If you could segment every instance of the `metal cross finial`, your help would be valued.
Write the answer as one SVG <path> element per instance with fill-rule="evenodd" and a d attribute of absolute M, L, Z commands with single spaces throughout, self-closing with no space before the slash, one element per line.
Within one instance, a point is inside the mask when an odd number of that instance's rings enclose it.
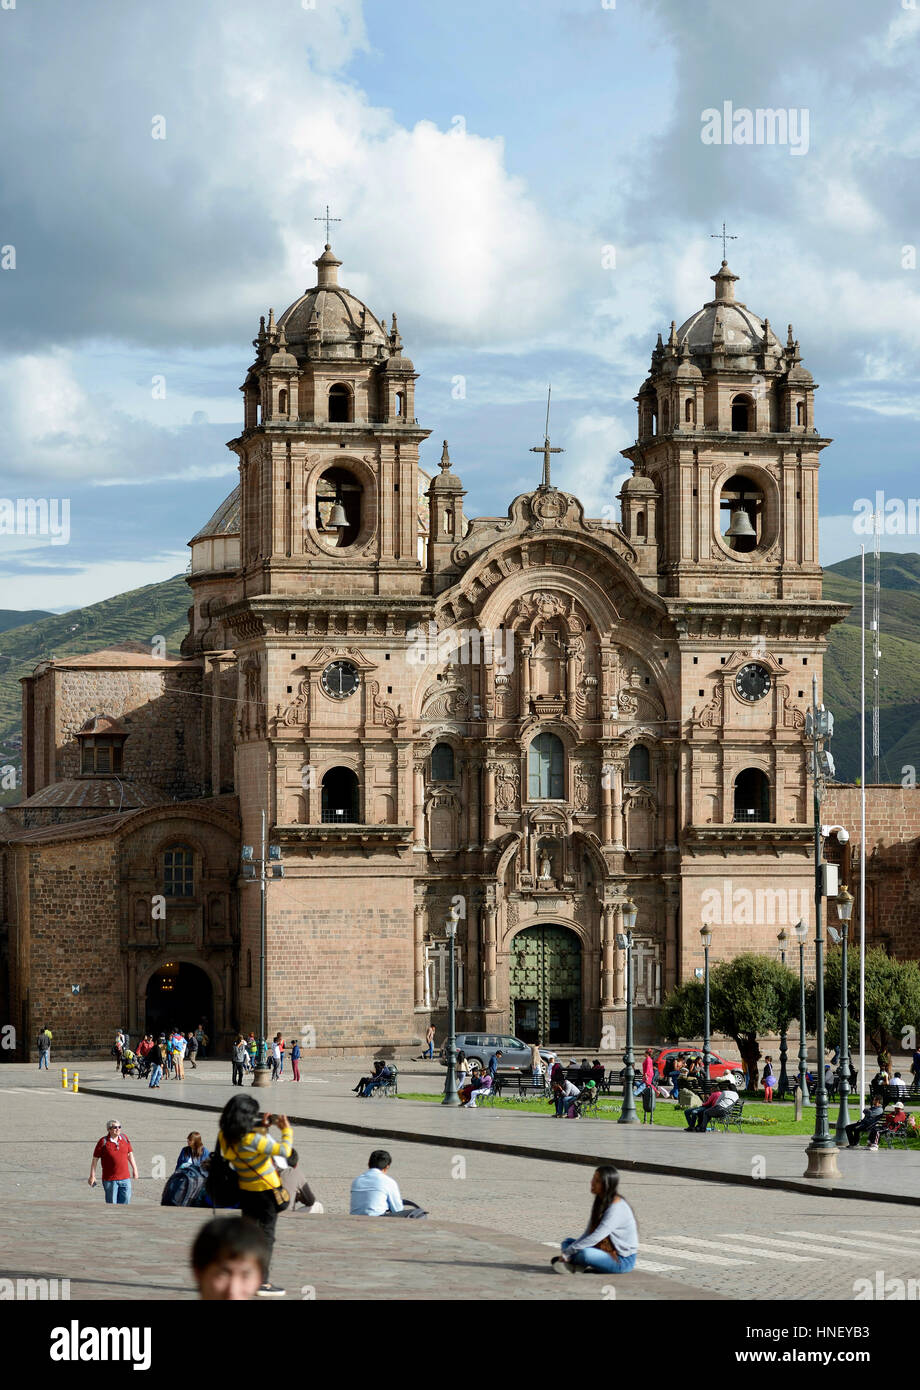
<path fill-rule="evenodd" d="M 326 211 L 324 216 L 316 217 L 312 220 L 325 222 L 326 228 L 326 244 L 330 244 L 330 223 L 339 222 L 343 219 L 331 217 L 330 214 L 329 205 L 326 205 Z"/>
<path fill-rule="evenodd" d="M 562 453 L 565 449 L 550 446 L 549 433 L 549 423 L 551 392 L 551 385 L 548 391 L 544 444 L 540 446 L 531 447 L 531 452 L 542 453 L 544 457 L 543 479 L 540 487 L 547 488 L 551 487 L 550 474 L 550 455 L 554 453 Z"/>
<path fill-rule="evenodd" d="M 739 239 L 737 235 L 727 234 L 725 222 L 723 220 L 722 232 L 717 234 L 710 234 L 711 239 L 721 239 L 723 242 L 723 261 L 727 261 L 727 256 L 726 243 L 728 239 Z"/>

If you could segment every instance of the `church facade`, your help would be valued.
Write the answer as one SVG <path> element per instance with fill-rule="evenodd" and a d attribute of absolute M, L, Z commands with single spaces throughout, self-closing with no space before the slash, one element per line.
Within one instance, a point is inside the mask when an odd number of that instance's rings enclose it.
<path fill-rule="evenodd" d="M 94 936 L 84 920 L 68 922 L 68 897 L 92 862 L 107 925 L 104 991 L 65 1003 L 87 1038 L 125 1021 L 136 1032 L 177 1006 L 210 1016 L 217 1038 L 259 1024 L 260 886 L 243 872 L 243 845 L 260 859 L 263 827 L 284 874 L 265 883 L 267 1024 L 324 1052 L 415 1049 L 429 1021 L 444 1025 L 447 914 L 458 908 L 459 1027 L 593 1049 L 622 1049 L 626 993 L 622 910 L 635 902 L 637 1037 L 651 1041 L 662 996 L 701 965 L 700 927 L 711 923 L 715 961 L 748 949 L 775 950 L 777 931 L 813 914 L 811 799 L 805 717 L 830 628 L 848 609 L 822 600 L 818 547 L 818 470 L 827 439 L 815 427 L 815 387 L 790 328 L 784 342 L 734 294 L 737 278 L 722 261 L 710 300 L 657 343 L 637 399 L 637 432 L 618 522 L 588 517 L 578 498 L 554 486 L 549 439 L 532 490 L 511 500 L 506 517 L 465 517 L 463 488 L 445 442 L 435 478 L 420 471 L 414 369 L 400 338 L 339 282 L 340 263 L 328 245 L 317 262 L 317 283 L 279 317 L 262 320 L 244 385 L 238 487 L 192 541 L 190 629 L 179 658 L 118 652 L 46 663 L 24 682 L 25 801 L 7 814 L 2 857 L 11 1013 L 29 1032 L 60 1016 L 68 966 L 55 946 L 63 929 L 85 942 L 84 974 L 91 979 Z"/>

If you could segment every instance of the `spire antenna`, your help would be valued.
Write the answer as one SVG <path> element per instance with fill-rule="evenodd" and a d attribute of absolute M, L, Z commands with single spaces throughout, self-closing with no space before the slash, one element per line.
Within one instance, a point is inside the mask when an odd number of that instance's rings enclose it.
<path fill-rule="evenodd" d="M 549 425 L 551 396 L 551 385 L 548 390 L 544 441 L 543 445 L 532 447 L 530 451 L 543 454 L 544 459 L 542 483 L 540 485 L 541 489 L 548 489 L 552 486 L 550 474 L 550 454 L 565 452 L 561 447 L 550 447 Z"/>

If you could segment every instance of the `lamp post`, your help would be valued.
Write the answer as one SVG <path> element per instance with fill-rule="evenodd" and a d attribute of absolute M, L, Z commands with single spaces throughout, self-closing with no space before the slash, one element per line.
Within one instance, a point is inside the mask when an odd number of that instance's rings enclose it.
<path fill-rule="evenodd" d="M 848 994 L 847 961 L 848 930 L 854 899 L 844 884 L 836 897 L 836 907 L 842 930 L 836 932 L 832 927 L 828 929 L 835 943 L 840 942 L 842 951 L 841 964 L 842 971 L 841 986 L 839 1060 L 839 1092 L 840 1102 L 835 1131 L 835 1141 L 839 1149 L 849 1143 L 846 1128 L 850 1121 L 848 1106 L 850 1063 L 848 1032 Z"/>
<path fill-rule="evenodd" d="M 779 1050 L 780 1062 L 780 1073 L 778 1085 L 779 1099 L 782 1101 L 786 1092 L 789 1088 L 787 1069 L 787 1020 L 784 1012 L 780 1038 Z M 777 938 L 780 945 L 781 959 L 781 965 L 785 968 L 786 960 L 786 947 L 788 940 L 788 934 L 784 927 L 778 934 Z"/>
<path fill-rule="evenodd" d="M 712 940 L 712 928 L 707 922 L 699 931 L 704 952 L 704 1025 L 703 1048 L 703 1075 L 705 1089 L 708 1095 L 710 1083 L 710 987 L 709 950 Z"/>
<path fill-rule="evenodd" d="M 799 1050 L 799 1089 L 802 1106 L 809 1106 L 810 1102 L 806 1077 L 807 1069 L 807 1050 L 805 994 L 804 950 L 807 933 L 807 926 L 804 920 L 800 920 L 792 930 L 799 944 L 800 968 L 800 1001 L 799 1024 L 800 1037 Z"/>
<path fill-rule="evenodd" d="M 457 906 L 452 906 L 447 916 L 446 929 L 448 945 L 448 1026 L 447 1051 L 447 1067 L 442 1105 L 456 1107 L 460 1105 L 460 1101 L 456 1086 L 456 1068 L 457 1060 L 456 1037 L 455 949 L 455 940 L 459 913 Z"/>
<path fill-rule="evenodd" d="M 821 813 L 825 777 L 834 775 L 834 763 L 830 753 L 824 750 L 822 742 L 833 734 L 833 715 L 817 702 L 817 674 L 812 677 L 812 707 L 806 719 L 805 735 L 812 738 L 812 764 L 815 872 L 814 898 L 815 906 L 816 1044 L 818 1074 L 817 1079 L 815 1130 L 806 1149 L 808 1160 L 804 1177 L 830 1179 L 839 1176 L 836 1143 L 828 1128 L 828 1100 L 825 1071 L 824 948 L 822 922 L 822 905 L 825 883 Z"/>
<path fill-rule="evenodd" d="M 255 858 L 253 845 L 243 845 L 241 852 L 243 883 L 258 883 L 260 887 L 260 971 L 259 994 L 259 1041 L 252 1085 L 256 1087 L 268 1086 L 270 1079 L 270 1069 L 267 1064 L 266 1015 L 266 885 L 269 878 L 284 878 L 284 869 L 281 860 L 281 847 L 277 845 L 266 846 L 266 819 L 264 809 L 261 814 L 261 858 Z"/>
<path fill-rule="evenodd" d="M 633 931 L 637 918 L 637 907 L 631 899 L 627 899 L 622 911 L 625 932 L 617 934 L 617 945 L 626 952 L 626 1042 L 623 1099 L 619 1124 L 637 1124 L 637 1116 L 634 1101 L 633 1013 Z"/>

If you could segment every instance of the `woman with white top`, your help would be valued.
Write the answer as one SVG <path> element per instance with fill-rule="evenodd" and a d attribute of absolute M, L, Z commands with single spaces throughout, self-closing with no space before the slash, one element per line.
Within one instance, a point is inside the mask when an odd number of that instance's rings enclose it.
<path fill-rule="evenodd" d="M 564 1274 L 592 1270 L 608 1273 L 628 1272 L 634 1268 L 638 1251 L 638 1233 L 635 1217 L 629 1205 L 618 1194 L 620 1175 L 616 1167 L 604 1165 L 595 1170 L 591 1182 L 591 1192 L 595 1196 L 588 1227 L 579 1239 L 567 1238 L 561 1242 L 562 1254 L 553 1258 L 551 1262 L 556 1272 Z"/>

